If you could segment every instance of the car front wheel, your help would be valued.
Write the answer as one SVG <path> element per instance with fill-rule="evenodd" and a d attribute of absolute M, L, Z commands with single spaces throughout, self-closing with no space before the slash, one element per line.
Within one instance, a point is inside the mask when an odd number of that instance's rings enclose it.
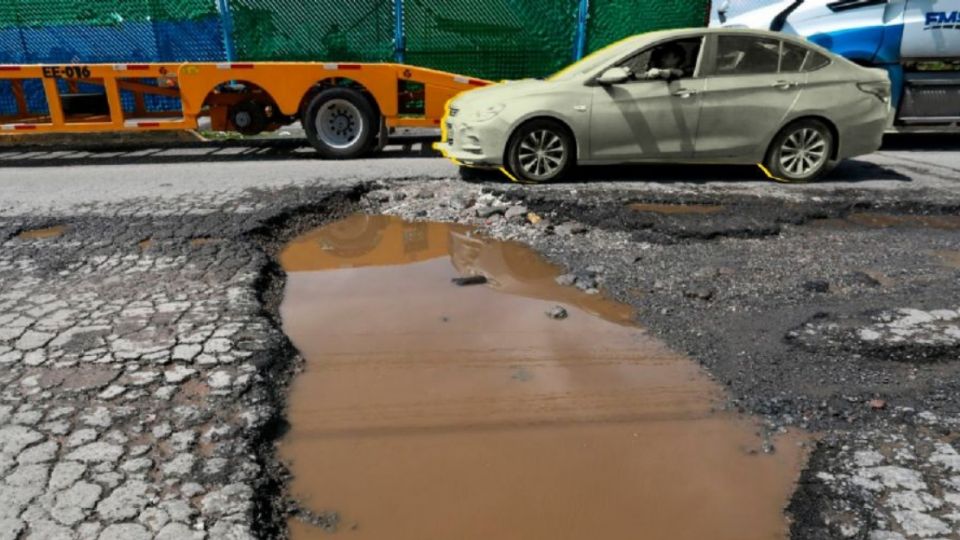
<path fill-rule="evenodd" d="M 507 168 L 517 179 L 526 182 L 539 183 L 562 179 L 574 165 L 575 158 L 574 141 L 564 126 L 556 121 L 545 119 L 537 119 L 521 125 L 511 137 L 507 151 Z"/>
<path fill-rule="evenodd" d="M 823 122 L 813 119 L 807 119 L 792 123 L 779 132 L 773 140 L 765 161 L 765 166 L 774 177 L 791 182 L 809 182 L 828 172 L 832 167 L 832 156 L 835 142 L 832 132 Z"/>

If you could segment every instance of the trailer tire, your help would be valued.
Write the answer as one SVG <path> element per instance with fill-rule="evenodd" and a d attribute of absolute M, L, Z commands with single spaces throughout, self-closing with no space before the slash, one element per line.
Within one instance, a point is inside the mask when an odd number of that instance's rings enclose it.
<path fill-rule="evenodd" d="M 375 144 L 379 125 L 379 117 L 367 97 L 356 90 L 348 88 L 330 88 L 320 92 L 311 99 L 304 112 L 302 122 L 308 140 L 322 157 L 332 159 L 349 159 L 361 157 L 369 152 Z"/>
<path fill-rule="evenodd" d="M 247 136 L 259 134 L 266 128 L 268 121 L 264 103 L 252 100 L 239 103 L 229 108 L 229 118 L 235 130 L 240 133 Z"/>

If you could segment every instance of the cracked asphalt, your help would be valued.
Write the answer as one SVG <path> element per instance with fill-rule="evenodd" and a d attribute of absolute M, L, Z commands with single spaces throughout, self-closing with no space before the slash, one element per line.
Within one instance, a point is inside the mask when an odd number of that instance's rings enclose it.
<path fill-rule="evenodd" d="M 880 153 L 843 164 L 824 182 L 805 186 L 768 183 L 752 167 L 648 166 L 586 169 L 571 183 L 527 188 L 503 182 L 465 183 L 447 161 L 393 148 L 382 157 L 358 161 L 322 162 L 293 143 L 149 148 L 0 151 L 0 538 L 283 538 L 290 513 L 317 522 L 284 493 L 285 470 L 273 455 L 273 442 L 283 431 L 284 388 L 301 361 L 278 328 L 277 309 L 284 277 L 272 258 L 287 239 L 304 230 L 356 210 L 472 224 L 490 235 L 526 242 L 569 271 L 565 283 L 611 295 L 636 307 L 637 319 L 677 350 L 691 355 L 730 390 L 730 407 L 760 414 L 771 432 L 795 425 L 821 437 L 789 508 L 792 538 L 857 538 L 875 540 L 960 537 L 960 294 L 959 233 L 950 220 L 960 209 L 960 143 L 956 138 L 897 137 Z M 627 203 L 712 204 L 720 210 L 703 214 L 632 211 Z M 62 235 L 32 238 L 21 233 L 63 225 Z M 856 221 L 857 213 L 898 217 L 896 223 Z"/>

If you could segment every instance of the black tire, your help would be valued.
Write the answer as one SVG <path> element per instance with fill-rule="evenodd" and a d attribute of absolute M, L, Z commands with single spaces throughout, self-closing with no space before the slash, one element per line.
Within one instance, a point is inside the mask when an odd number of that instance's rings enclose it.
<path fill-rule="evenodd" d="M 305 110 L 301 120 L 308 140 L 322 157 L 332 159 L 349 159 L 361 157 L 372 150 L 376 142 L 379 129 L 379 116 L 366 96 L 356 90 L 349 88 L 330 88 L 320 92 L 311 99 Z M 318 117 L 327 106 L 335 107 L 343 114 L 329 113 L 336 118 L 329 118 L 324 132 L 318 132 Z"/>
<path fill-rule="evenodd" d="M 547 119 L 535 119 L 519 126 L 512 135 L 507 146 L 506 157 L 506 167 L 513 176 L 522 182 L 535 183 L 543 183 L 563 179 L 575 165 L 576 157 L 576 149 L 573 138 L 565 126 L 558 121 Z M 535 147 L 538 141 L 545 153 L 541 158 L 536 157 L 536 148 L 531 148 L 531 142 Z M 536 173 L 541 165 L 545 168 L 543 173 Z M 546 134 L 538 139 L 537 133 Z M 557 160 L 551 160 L 550 155 Z"/>
<path fill-rule="evenodd" d="M 235 130 L 244 135 L 255 135 L 261 133 L 266 128 L 268 121 L 264 103 L 251 100 L 238 103 L 229 109 L 229 118 Z"/>
<path fill-rule="evenodd" d="M 786 126 L 774 137 L 767 152 L 764 165 L 775 178 L 790 182 L 811 182 L 830 171 L 836 164 L 833 158 L 836 142 L 832 132 L 824 122 L 814 119 L 801 119 Z"/>

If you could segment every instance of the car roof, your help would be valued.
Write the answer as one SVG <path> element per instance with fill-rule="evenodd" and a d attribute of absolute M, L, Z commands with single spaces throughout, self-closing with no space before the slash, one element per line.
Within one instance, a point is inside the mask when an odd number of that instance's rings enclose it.
<path fill-rule="evenodd" d="M 759 37 L 782 40 L 806 47 L 833 58 L 838 57 L 822 47 L 799 36 L 765 30 L 735 27 L 690 27 L 684 28 L 652 31 L 626 37 L 605 47 L 570 65 L 553 75 L 550 79 L 571 76 L 577 73 L 586 74 L 599 68 L 602 64 L 595 61 L 588 67 L 584 68 L 584 62 L 588 62 L 597 55 L 603 55 L 599 58 L 613 59 L 631 53 L 639 45 L 645 46 L 666 40 L 682 38 L 689 36 L 718 35 L 734 35 Z"/>
<path fill-rule="evenodd" d="M 655 39 L 696 35 L 714 34 L 725 35 L 736 35 L 762 37 L 787 41 L 814 49 L 822 53 L 829 53 L 828 50 L 800 36 L 767 30 L 739 27 L 692 27 L 679 29 L 661 30 L 635 35 Z"/>

